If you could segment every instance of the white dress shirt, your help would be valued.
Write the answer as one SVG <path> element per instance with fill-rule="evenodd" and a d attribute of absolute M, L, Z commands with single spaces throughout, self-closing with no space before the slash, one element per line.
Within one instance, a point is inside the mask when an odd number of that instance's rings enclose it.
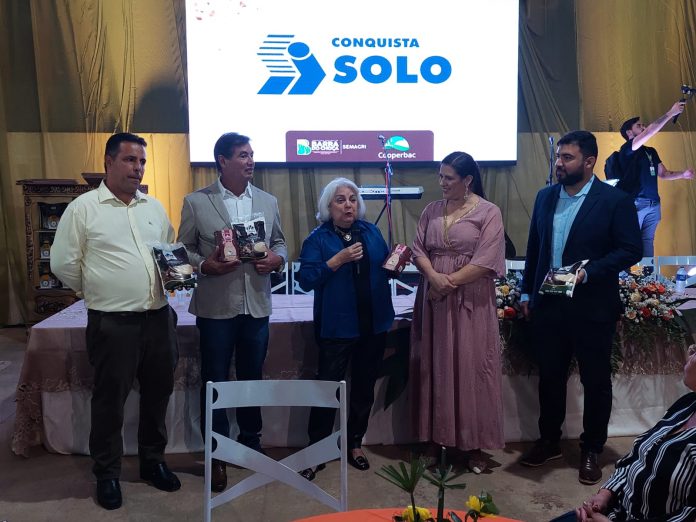
<path fill-rule="evenodd" d="M 239 223 L 250 219 L 252 212 L 252 194 L 249 182 L 244 191 L 238 196 L 224 187 L 219 177 L 218 184 L 223 198 L 223 202 L 228 212 L 230 223 Z M 245 292 L 244 301 L 243 314 L 249 314 L 248 295 Z"/>

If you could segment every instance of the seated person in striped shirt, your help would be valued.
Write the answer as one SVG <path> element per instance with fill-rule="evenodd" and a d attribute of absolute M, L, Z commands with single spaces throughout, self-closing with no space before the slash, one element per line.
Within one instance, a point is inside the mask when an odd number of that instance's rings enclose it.
<path fill-rule="evenodd" d="M 599 490 L 574 511 L 558 518 L 554 521 L 583 521 L 601 522 L 610 521 L 691 522 L 696 521 L 696 455 L 693 450 L 696 440 L 696 392 L 696 346 L 691 344 L 688 351 L 688 357 L 684 370 L 684 383 L 692 392 L 681 397 L 667 411 L 662 419 L 651 429 L 637 438 L 630 453 L 618 461 L 614 472 Z"/>

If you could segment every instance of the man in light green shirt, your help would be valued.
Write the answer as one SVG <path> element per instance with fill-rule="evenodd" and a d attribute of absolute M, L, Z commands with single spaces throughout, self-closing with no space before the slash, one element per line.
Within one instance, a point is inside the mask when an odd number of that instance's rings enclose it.
<path fill-rule="evenodd" d="M 94 461 L 93 472 L 97 479 L 97 502 L 107 510 L 121 507 L 122 499 L 119 481 L 123 443 L 121 434 L 125 401 L 136 377 L 140 385 L 140 415 L 138 437 L 141 477 L 161 490 L 174 491 L 180 488 L 180 481 L 168 468 L 163 459 L 167 438 L 165 419 L 168 402 L 173 389 L 173 375 L 177 360 L 176 337 L 176 315 L 169 305 L 159 280 L 149 242 L 171 243 L 174 238 L 174 232 L 161 202 L 138 191 L 146 164 L 145 139 L 129 133 L 114 134 L 107 142 L 105 156 L 106 177 L 98 188 L 75 199 L 67 208 L 60 221 L 51 250 L 51 271 L 64 283 L 84 298 L 88 314 L 86 337 L 88 357 L 94 369 L 94 386 L 91 405 L 90 453 Z"/>

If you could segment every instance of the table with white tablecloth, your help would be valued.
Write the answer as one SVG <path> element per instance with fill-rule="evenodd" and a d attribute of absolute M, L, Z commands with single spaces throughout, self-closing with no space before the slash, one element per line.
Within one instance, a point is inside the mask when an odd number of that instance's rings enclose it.
<path fill-rule="evenodd" d="M 87 454 L 90 425 L 90 401 L 93 373 L 88 361 L 85 346 L 86 309 L 81 301 L 32 327 L 17 390 L 17 413 L 12 448 L 15 453 L 26 456 L 30 447 L 42 444 L 51 452 Z M 673 364 L 642 373 L 618 373 L 614 379 L 614 401 L 609 436 L 635 435 L 652 426 L 674 400 L 686 391 L 681 381 L 682 347 L 662 347 L 662 357 L 670 357 Z M 317 353 L 312 320 L 313 297 L 309 295 L 274 295 L 268 354 L 264 368 L 264 379 L 313 378 L 316 369 Z M 179 361 L 175 377 L 175 390 L 170 401 L 167 417 L 169 437 L 168 452 L 189 452 L 202 450 L 202 441 L 199 429 L 199 400 L 200 378 L 197 328 L 194 317 L 187 312 L 188 300 L 180 297 L 169 301 L 178 314 Z M 532 440 L 537 437 L 537 380 L 534 374 L 507 372 L 503 379 L 503 395 L 505 416 L 505 437 L 507 441 Z M 377 382 L 376 400 L 364 444 L 388 444 L 413 442 L 412 417 L 407 389 L 390 407 L 384 408 L 387 377 Z M 296 447 L 306 445 L 307 409 L 264 408 L 263 446 Z M 577 375 L 570 375 L 567 414 L 564 435 L 576 438 L 582 430 L 582 388 Z M 137 385 L 127 400 L 124 427 L 124 450 L 126 454 L 137 454 L 138 397 Z M 409 328 L 408 311 L 412 308 L 414 296 L 393 297 L 397 316 L 393 329 Z"/>

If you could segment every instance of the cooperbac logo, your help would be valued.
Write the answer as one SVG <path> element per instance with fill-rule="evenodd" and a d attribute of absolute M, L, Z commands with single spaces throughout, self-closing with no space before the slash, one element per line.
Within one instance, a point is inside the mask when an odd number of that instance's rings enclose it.
<path fill-rule="evenodd" d="M 259 48 L 258 55 L 271 74 L 257 94 L 280 95 L 286 93 L 290 95 L 312 95 L 327 75 L 306 43 L 292 40 L 296 35 L 269 34 Z M 333 79 L 334 83 L 349 84 L 356 80 L 359 76 L 368 83 L 381 84 L 390 79 L 395 71 L 396 83 L 417 83 L 420 79 L 432 84 L 443 83 L 450 78 L 452 71 L 451 63 L 443 56 L 429 56 L 422 61 L 416 74 L 409 70 L 408 56 L 395 56 L 395 66 L 386 56 L 374 55 L 368 56 L 358 63 L 358 57 L 350 55 L 341 55 L 335 59 L 334 68 L 336 73 Z M 333 47 L 420 47 L 417 39 L 333 38 L 332 43 Z"/>

